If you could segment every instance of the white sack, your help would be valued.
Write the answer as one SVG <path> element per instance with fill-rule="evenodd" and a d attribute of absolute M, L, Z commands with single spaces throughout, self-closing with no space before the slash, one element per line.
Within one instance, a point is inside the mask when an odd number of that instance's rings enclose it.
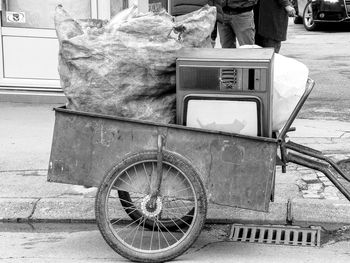
<path fill-rule="evenodd" d="M 274 78 L 273 85 L 274 83 L 273 97 L 273 117 L 272 122 L 273 130 L 276 131 L 282 128 L 288 119 L 295 107 L 298 102 L 302 96 L 305 90 L 306 85 L 309 72 L 308 68 L 302 63 L 294 59 L 283 56 L 279 54 L 275 54 L 274 67 Z"/>
<path fill-rule="evenodd" d="M 294 59 L 275 53 L 274 59 L 273 100 L 273 112 L 272 125 L 273 131 L 278 131 L 283 127 L 303 94 L 305 90 L 309 72 L 308 68 L 302 63 Z M 261 48 L 259 45 L 244 45 L 239 48 Z"/>

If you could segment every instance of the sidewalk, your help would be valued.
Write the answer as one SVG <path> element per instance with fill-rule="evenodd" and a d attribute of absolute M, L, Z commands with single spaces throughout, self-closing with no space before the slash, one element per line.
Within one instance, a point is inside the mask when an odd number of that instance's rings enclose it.
<path fill-rule="evenodd" d="M 7 103 L 0 103 L 0 178 L 1 182 L 0 201 L 0 221 L 47 221 L 94 221 L 94 196 L 96 192 L 95 188 L 89 189 L 79 186 L 50 183 L 46 182 L 46 177 L 52 139 L 54 120 L 54 113 L 51 108 L 59 105 L 38 105 Z M 208 213 L 208 221 L 274 224 L 285 224 L 287 220 L 298 226 L 321 225 L 328 228 L 346 224 L 350 224 L 350 204 L 322 173 L 294 165 L 289 165 L 286 174 L 282 174 L 280 168 L 277 169 L 275 202 L 270 204 L 270 213 L 262 213 L 240 209 L 223 209 L 211 205 Z M 293 141 L 316 149 L 338 159 L 350 158 L 350 123 L 332 121 L 297 119 L 294 124 L 298 131 L 289 134 Z"/>

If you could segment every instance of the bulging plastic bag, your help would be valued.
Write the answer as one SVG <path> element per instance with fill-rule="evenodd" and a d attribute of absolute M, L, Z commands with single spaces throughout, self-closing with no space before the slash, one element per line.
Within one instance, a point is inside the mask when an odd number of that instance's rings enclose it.
<path fill-rule="evenodd" d="M 273 108 L 272 127 L 273 131 L 277 131 L 282 128 L 290 116 L 295 107 L 305 91 L 307 81 L 309 73 L 308 67 L 302 63 L 293 58 L 289 58 L 279 54 L 275 53 L 274 58 L 273 101 Z M 261 48 L 260 46 L 254 45 L 244 45 L 239 48 Z"/>
<path fill-rule="evenodd" d="M 282 128 L 290 116 L 295 107 L 302 96 L 305 90 L 309 72 L 308 68 L 302 63 L 292 58 L 289 58 L 279 54 L 275 54 L 274 65 L 274 78 L 273 85 L 274 83 L 273 98 L 273 118 L 272 120 L 273 130 L 276 131 Z"/>
<path fill-rule="evenodd" d="M 216 7 L 206 6 L 190 14 L 176 19 L 164 11 L 155 13 L 137 14 L 135 6 L 121 12 L 109 21 L 90 19 L 82 21 L 71 18 L 61 5 L 57 7 L 55 17 L 55 25 L 59 43 L 59 70 L 61 85 L 68 102 L 67 107 L 70 109 L 165 123 L 174 123 L 176 114 L 175 102 L 176 94 L 175 80 L 177 52 L 184 47 L 210 47 L 210 35 L 214 27 L 216 19 Z"/>

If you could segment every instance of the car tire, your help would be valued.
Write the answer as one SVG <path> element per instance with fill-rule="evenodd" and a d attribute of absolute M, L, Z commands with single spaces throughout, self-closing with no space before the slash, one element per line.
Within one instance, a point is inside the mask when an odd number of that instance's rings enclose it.
<path fill-rule="evenodd" d="M 313 17 L 313 12 L 311 2 L 308 2 L 306 6 L 305 7 L 303 14 L 303 22 L 305 29 L 309 31 L 313 31 L 317 29 L 318 25 L 314 20 Z"/>

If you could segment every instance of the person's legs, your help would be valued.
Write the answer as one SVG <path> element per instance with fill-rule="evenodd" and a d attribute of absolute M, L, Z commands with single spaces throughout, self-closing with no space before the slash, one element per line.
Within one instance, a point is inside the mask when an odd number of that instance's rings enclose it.
<path fill-rule="evenodd" d="M 220 38 L 220 41 L 222 48 L 235 48 L 236 46 L 236 36 L 234 31 L 233 30 L 231 22 L 232 20 L 232 16 L 226 15 L 224 15 L 224 22 L 222 23 L 218 22 L 217 25 L 218 30 Z"/>
<path fill-rule="evenodd" d="M 275 53 L 279 53 L 281 46 L 281 41 L 273 40 L 275 39 L 266 38 L 262 37 L 261 46 L 264 47 L 270 47 L 274 48 Z"/>
<path fill-rule="evenodd" d="M 264 38 L 260 35 L 257 33 L 255 35 L 255 44 L 259 46 L 263 47 L 263 43 L 264 45 L 263 40 Z"/>
<path fill-rule="evenodd" d="M 242 45 L 252 45 L 255 43 L 254 39 L 255 33 L 254 16 L 253 11 L 248 11 L 250 12 L 246 12 L 239 14 L 233 15 L 232 18 L 232 26 L 236 36 L 239 44 Z"/>
<path fill-rule="evenodd" d="M 212 47 L 215 47 L 217 35 L 217 22 L 216 22 L 213 30 L 211 34 L 211 41 Z"/>

